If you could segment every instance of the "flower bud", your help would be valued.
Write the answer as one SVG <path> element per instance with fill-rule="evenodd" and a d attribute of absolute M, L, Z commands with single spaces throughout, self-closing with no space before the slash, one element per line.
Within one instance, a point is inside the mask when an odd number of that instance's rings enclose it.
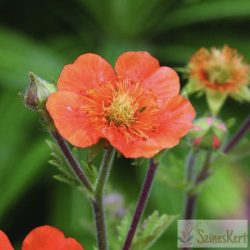
<path fill-rule="evenodd" d="M 43 110 L 48 97 L 50 94 L 56 91 L 56 87 L 52 84 L 35 75 L 34 73 L 30 72 L 29 75 L 30 83 L 29 81 L 29 86 L 26 90 L 25 94 L 24 95 L 24 101 L 26 106 L 36 111 Z"/>
<path fill-rule="evenodd" d="M 221 122 L 222 121 L 217 118 L 211 117 L 206 117 L 198 119 L 194 122 L 194 127 L 192 131 L 189 133 L 193 146 L 205 149 L 217 149 L 221 146 L 226 134 L 227 130 L 225 124 Z"/>

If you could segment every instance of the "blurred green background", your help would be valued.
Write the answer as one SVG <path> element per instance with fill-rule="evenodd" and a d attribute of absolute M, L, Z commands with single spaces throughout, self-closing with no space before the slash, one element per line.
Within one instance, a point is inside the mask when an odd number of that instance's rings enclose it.
<path fill-rule="evenodd" d="M 68 235 L 74 236 L 85 245 L 86 249 L 91 249 L 94 241 L 92 219 L 92 213 L 88 201 L 77 191 L 72 191 L 70 187 L 58 182 L 50 177 L 57 172 L 47 163 L 50 152 L 44 140 L 49 137 L 39 124 L 38 117 L 29 110 L 25 109 L 19 94 L 27 85 L 27 74 L 30 70 L 50 81 L 55 82 L 63 66 L 71 62 L 79 55 L 86 52 L 98 53 L 113 63 L 120 54 L 127 50 L 146 50 L 158 58 L 162 64 L 174 67 L 184 67 L 193 52 L 200 47 L 221 46 L 226 44 L 237 49 L 250 61 L 250 0 L 98 0 L 66 0 L 56 1 L 46 0 L 42 1 L 26 0 L 22 1 L 0 0 L 0 182 L 0 226 L 10 237 L 13 242 L 18 245 L 29 231 L 38 225 L 49 224 L 59 227 Z M 220 168 L 206 183 L 198 203 L 197 217 L 201 219 L 234 218 L 244 219 L 250 217 L 249 164 L 250 158 L 246 156 L 249 151 L 249 134 L 243 141 L 238 149 L 225 160 L 219 161 Z M 153 189 L 146 213 L 150 213 L 157 209 L 162 213 L 181 214 L 183 209 L 183 191 L 180 187 L 183 180 L 183 164 L 187 149 L 184 144 L 168 153 L 162 165 Z M 111 180 L 113 190 L 120 193 L 126 201 L 135 203 L 146 168 L 134 166 L 120 158 L 115 165 Z M 241 104 L 228 100 L 222 112 L 224 119 L 236 117 L 236 123 L 230 130 L 231 134 L 249 113 L 249 104 Z M 169 229 L 153 247 L 154 250 L 176 249 L 176 222 Z M 205 99 L 193 99 L 198 115 L 202 115 L 206 108 Z M 184 78 L 181 84 L 185 84 Z"/>

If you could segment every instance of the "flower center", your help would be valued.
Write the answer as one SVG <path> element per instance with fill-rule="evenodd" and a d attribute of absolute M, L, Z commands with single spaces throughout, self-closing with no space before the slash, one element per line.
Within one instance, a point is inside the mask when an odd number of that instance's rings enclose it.
<path fill-rule="evenodd" d="M 231 76 L 230 70 L 226 67 L 221 65 L 213 65 L 215 66 L 211 66 L 207 71 L 207 73 L 209 81 L 214 82 L 216 84 L 224 84 L 228 82 L 230 80 Z"/>
<path fill-rule="evenodd" d="M 107 111 L 107 118 L 109 122 L 113 122 L 116 126 L 124 125 L 128 126 L 132 124 L 135 120 L 135 113 L 138 105 L 134 104 L 133 102 L 133 98 L 126 93 L 119 93 L 119 90 L 114 96 L 112 102 Z"/>
<path fill-rule="evenodd" d="M 88 90 L 84 98 L 85 102 L 81 110 L 88 115 L 95 125 L 102 127 L 108 126 L 112 127 L 115 126 L 120 132 L 124 134 L 128 141 L 132 140 L 136 137 L 147 138 L 148 131 L 154 131 L 158 125 L 157 126 L 156 116 L 159 112 L 159 107 L 157 103 L 157 96 L 151 91 L 143 88 L 140 83 L 134 82 L 130 80 L 118 80 L 115 82 L 108 82 L 100 85 L 95 88 Z"/>

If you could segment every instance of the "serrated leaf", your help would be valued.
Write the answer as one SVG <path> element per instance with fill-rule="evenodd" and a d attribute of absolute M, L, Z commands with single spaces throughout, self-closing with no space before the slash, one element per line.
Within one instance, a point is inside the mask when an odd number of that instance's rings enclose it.
<path fill-rule="evenodd" d="M 79 181 L 78 180 L 73 174 L 69 168 L 67 163 L 64 157 L 57 144 L 54 142 L 50 140 L 46 140 L 46 142 L 52 151 L 51 154 L 52 158 L 53 159 L 49 160 L 49 163 L 57 168 L 61 174 L 53 176 L 54 178 L 55 179 L 62 182 L 74 187 L 79 187 L 80 185 Z"/>
<path fill-rule="evenodd" d="M 97 179 L 98 173 L 97 169 L 93 164 L 89 164 L 85 161 L 83 161 L 81 162 L 84 168 L 86 176 L 87 176 L 91 183 L 95 183 L 96 179 Z"/>
<path fill-rule="evenodd" d="M 158 211 L 155 211 L 144 221 L 138 230 L 131 248 L 133 250 L 146 250 L 150 248 L 154 243 L 164 232 L 169 226 L 177 217 L 178 216 L 170 215 L 165 215 L 167 214 L 160 215 Z"/>
<path fill-rule="evenodd" d="M 128 231 L 129 230 L 132 218 L 132 215 L 128 212 L 123 218 L 120 225 L 117 227 L 118 233 L 118 241 L 122 243 L 124 242 L 127 235 Z"/>
<path fill-rule="evenodd" d="M 73 179 L 67 176 L 61 175 L 54 175 L 53 178 L 59 181 L 69 185 L 72 186 L 78 187 L 79 186 L 79 182 L 75 179 Z"/>
<path fill-rule="evenodd" d="M 158 172 L 155 180 L 165 185 L 173 187 L 179 189 L 185 189 L 187 184 L 184 172 L 184 168 L 186 159 L 186 155 L 188 154 L 189 150 L 189 145 L 186 145 L 184 140 L 179 144 L 179 146 L 175 148 L 170 151 L 165 149 L 164 154 L 163 154 L 159 163 Z"/>
<path fill-rule="evenodd" d="M 83 168 L 87 177 L 93 185 L 94 182 L 95 184 L 98 174 L 98 172 L 94 162 L 96 159 L 98 153 L 100 153 L 101 152 L 95 153 L 93 153 L 98 151 L 98 147 L 100 150 L 100 143 L 98 143 L 99 147 L 95 145 L 89 148 L 88 149 L 83 157 L 85 159 L 81 160 L 81 165 Z M 79 155 L 81 155 L 78 149 L 79 148 L 74 147 L 72 150 L 73 155 L 78 159 L 80 159 Z M 90 156 L 91 155 L 93 156 L 92 154 L 94 154 L 94 156 L 92 159 Z"/>
<path fill-rule="evenodd" d="M 109 220 L 108 220 L 110 236 L 109 239 L 110 249 L 113 250 L 122 249 L 122 247 L 125 241 L 127 234 L 129 230 L 132 218 L 132 213 L 131 215 L 130 211 L 127 211 L 125 215 L 123 217 L 119 225 L 116 227 L 117 223 L 116 225 L 112 222 Z"/>

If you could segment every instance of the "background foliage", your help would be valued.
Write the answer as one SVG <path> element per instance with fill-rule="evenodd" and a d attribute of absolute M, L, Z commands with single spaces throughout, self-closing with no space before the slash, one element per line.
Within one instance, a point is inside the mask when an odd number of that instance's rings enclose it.
<path fill-rule="evenodd" d="M 27 72 L 31 70 L 44 78 L 55 82 L 63 66 L 71 62 L 82 53 L 91 51 L 100 54 L 113 63 L 119 54 L 127 50 L 147 50 L 160 59 L 161 64 L 176 67 L 184 66 L 194 51 L 203 46 L 222 46 L 226 44 L 236 48 L 250 61 L 250 0 L 109 0 L 35 1 L 31 0 L 19 1 L 1 0 L 0 5 L 0 178 L 0 226 L 18 246 L 24 237 L 33 227 L 43 224 L 51 224 L 78 238 L 89 249 L 94 240 L 93 234 L 92 215 L 89 204 L 78 191 L 73 191 L 67 186 L 50 178 L 56 171 L 48 165 L 49 149 L 44 140 L 49 136 L 40 126 L 36 115 L 24 108 L 19 92 L 24 90 L 27 83 Z M 249 157 L 245 157 L 245 153 L 249 150 L 249 146 L 243 142 L 240 149 L 226 159 L 217 163 L 220 167 L 213 177 L 207 181 L 198 204 L 198 218 L 250 218 L 249 168 Z M 151 213 L 157 208 L 161 213 L 181 214 L 183 207 L 183 168 L 184 156 L 187 149 L 184 142 L 180 147 L 168 152 L 162 161 L 160 173 L 154 186 L 147 211 Z M 118 159 L 112 175 L 111 182 L 114 190 L 124 196 L 125 201 L 136 201 L 141 181 L 145 172 L 145 167 L 134 166 L 123 159 Z M 236 103 L 229 100 L 223 110 L 223 118 L 236 117 L 236 124 L 232 127 L 231 133 L 249 112 L 249 105 Z M 152 249 L 158 250 L 167 249 L 176 249 L 176 224 L 175 222 Z M 206 106 L 202 100 L 193 100 L 199 115 L 203 114 Z M 249 136 L 244 140 L 249 142 Z M 185 85 L 185 78 L 181 81 Z"/>

